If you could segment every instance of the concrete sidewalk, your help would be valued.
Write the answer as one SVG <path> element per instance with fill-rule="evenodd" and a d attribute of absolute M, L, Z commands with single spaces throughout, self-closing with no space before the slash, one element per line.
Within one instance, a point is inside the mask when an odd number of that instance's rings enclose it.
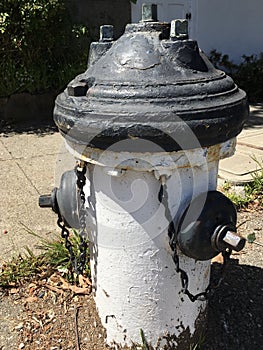
<path fill-rule="evenodd" d="M 49 209 L 42 209 L 38 207 L 38 198 L 40 194 L 49 194 L 54 186 L 59 184 L 60 175 L 65 171 L 73 168 L 75 161 L 65 149 L 62 138 L 57 131 L 49 131 L 34 130 L 30 132 L 26 131 L 0 133 L 0 162 L 1 166 L 0 179 L 0 235 L 1 245 L 0 264 L 4 260 L 23 250 L 27 245 L 32 249 L 39 240 L 27 232 L 27 228 L 45 238 L 49 237 L 54 233 L 59 231 L 56 225 L 56 215 Z M 236 154 L 232 157 L 221 161 L 219 173 L 220 183 L 227 181 L 240 184 L 250 180 L 253 173 L 257 168 L 257 164 L 251 157 L 255 156 L 259 161 L 263 161 L 263 106 L 258 105 L 251 108 L 251 118 L 238 138 Z"/>
<path fill-rule="evenodd" d="M 243 130 L 237 138 L 236 153 L 231 157 L 220 161 L 219 172 L 219 184 L 226 181 L 234 184 L 241 185 L 251 180 L 256 170 L 259 169 L 259 164 L 256 162 L 263 163 L 263 105 L 259 104 L 257 105 L 250 106 L 250 117 Z"/>
<path fill-rule="evenodd" d="M 1 249 L 0 258 L 0 266 L 2 261 L 24 250 L 26 246 L 34 248 L 39 239 L 28 233 L 29 229 L 44 238 L 48 238 L 53 234 L 59 231 L 56 224 L 57 215 L 49 209 L 41 209 L 38 205 L 38 199 L 40 194 L 49 194 L 60 177 L 62 172 L 73 167 L 75 162 L 65 149 L 63 140 L 58 132 L 32 132 L 26 133 L 2 133 L 0 136 L 0 162 L 1 166 L 0 179 L 1 186 L 0 187 L 0 245 Z"/>

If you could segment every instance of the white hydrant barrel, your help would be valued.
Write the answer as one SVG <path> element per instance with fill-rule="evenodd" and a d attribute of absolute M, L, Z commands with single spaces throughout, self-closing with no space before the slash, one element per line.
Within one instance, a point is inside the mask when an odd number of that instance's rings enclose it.
<path fill-rule="evenodd" d="M 123 36 L 114 42 L 111 25 L 102 28 L 100 41 L 91 45 L 89 66 L 86 72 L 76 77 L 56 100 L 54 119 L 61 133 L 65 138 L 68 149 L 75 157 L 87 164 L 85 192 L 86 221 L 90 239 L 92 280 L 95 300 L 99 315 L 107 334 L 107 344 L 119 346 L 142 342 L 142 335 L 153 349 L 169 349 L 188 350 L 198 337 L 205 323 L 206 301 L 198 300 L 192 302 L 188 296 L 204 293 L 209 283 L 211 257 L 230 247 L 224 240 L 226 234 L 234 238 L 236 215 L 231 203 L 215 194 L 219 160 L 234 153 L 235 138 L 241 130 L 248 113 L 246 94 L 236 86 L 231 78 L 214 67 L 199 49 L 196 41 L 188 39 L 186 20 L 176 20 L 171 23 L 158 23 L 154 5 L 144 5 L 143 18 L 140 23 L 127 25 Z M 55 208 L 66 213 L 74 211 L 74 222 L 76 218 L 76 207 L 69 205 L 69 193 L 63 202 L 62 185 Z M 208 207 L 213 199 L 213 207 Z"/>
<path fill-rule="evenodd" d="M 219 159 L 229 156 L 234 152 L 235 139 L 210 147 L 170 153 L 171 154 L 157 153 L 153 154 L 104 151 L 100 152 L 80 147 L 68 141 L 67 146 L 70 152 L 77 158 L 88 162 L 87 181 L 85 188 L 87 212 L 87 230 L 89 234 L 93 288 L 95 300 L 99 315 L 107 334 L 107 344 L 112 345 L 130 346 L 135 343 L 141 344 L 141 329 L 148 343 L 157 349 L 184 349 L 195 343 L 205 326 L 205 313 L 207 301 L 192 302 L 182 291 L 180 275 L 176 273 L 167 231 L 169 223 L 165 214 L 165 203 L 160 203 L 158 197 L 161 183 L 165 182 L 169 194 L 168 203 L 170 211 L 175 223 L 179 220 L 187 204 L 200 193 L 216 190 Z M 179 253 L 181 267 L 189 276 L 189 290 L 194 294 L 204 291 L 209 284 L 210 272 L 210 260 L 198 261 Z M 142 145 L 142 140 L 137 141 Z"/>

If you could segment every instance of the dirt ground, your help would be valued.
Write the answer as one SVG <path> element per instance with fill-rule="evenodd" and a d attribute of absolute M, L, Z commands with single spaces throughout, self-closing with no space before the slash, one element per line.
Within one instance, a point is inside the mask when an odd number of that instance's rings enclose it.
<path fill-rule="evenodd" d="M 55 350 L 59 349 L 68 350 L 104 350 L 108 348 L 104 345 L 105 333 L 101 326 L 88 285 L 83 295 L 78 295 L 67 288 L 63 288 L 64 281 L 57 275 L 53 275 L 51 279 L 39 279 L 18 288 L 4 289 L 0 290 L 0 350 L 14 350 L 19 349 L 34 350 L 38 349 Z M 207 331 L 204 335 L 204 343 L 200 348 L 204 350 L 258 350 L 263 348 L 263 246 L 247 243 L 246 248 L 240 253 L 233 254 L 223 282 L 220 287 L 214 293 L 209 301 Z M 263 210 L 251 210 L 239 212 L 239 232 L 245 237 L 249 234 L 255 232 L 257 242 L 263 244 Z M 212 278 L 218 277 L 219 271 L 219 263 L 214 263 L 212 269 Z"/>

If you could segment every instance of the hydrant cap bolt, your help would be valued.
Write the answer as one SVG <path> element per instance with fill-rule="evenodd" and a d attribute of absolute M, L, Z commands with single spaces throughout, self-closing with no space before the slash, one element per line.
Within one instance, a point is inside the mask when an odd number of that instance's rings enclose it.
<path fill-rule="evenodd" d="M 76 82 L 76 83 L 69 85 L 67 89 L 69 97 L 70 96 L 85 96 L 86 92 L 87 92 L 88 88 L 87 84 L 84 82 Z"/>
<path fill-rule="evenodd" d="M 176 20 L 172 20 L 171 24 L 170 37 L 172 40 L 176 40 L 181 39 L 179 40 L 184 40 L 188 39 L 188 21 L 186 20 L 182 20 L 178 19 Z"/>
<path fill-rule="evenodd" d="M 232 246 L 234 250 L 238 249 L 237 251 L 241 250 L 243 248 L 241 244 L 241 242 L 245 239 L 243 238 L 235 233 L 236 232 L 228 231 L 227 232 L 224 238 L 223 237 L 223 241 L 227 243 L 231 246 Z"/>
<path fill-rule="evenodd" d="M 113 25 L 103 25 L 101 26 L 100 27 L 100 41 L 105 42 L 114 40 L 113 39 Z"/>
<path fill-rule="evenodd" d="M 157 22 L 157 5 L 155 4 L 143 4 L 142 7 L 142 22 Z"/>
<path fill-rule="evenodd" d="M 221 225 L 223 226 L 218 226 L 215 230 L 211 238 L 211 243 L 213 248 L 218 251 L 218 252 L 223 251 L 228 248 L 233 250 L 236 251 L 240 251 L 244 248 L 246 240 L 246 239 L 237 234 L 234 230 L 234 227 L 231 225 Z"/>

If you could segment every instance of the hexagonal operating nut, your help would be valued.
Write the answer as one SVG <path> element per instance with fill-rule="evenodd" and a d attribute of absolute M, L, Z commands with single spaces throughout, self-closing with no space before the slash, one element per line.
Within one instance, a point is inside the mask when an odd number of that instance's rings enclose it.
<path fill-rule="evenodd" d="M 170 38 L 173 40 L 184 40 L 188 39 L 188 21 L 184 19 L 177 19 L 171 21 Z"/>
<path fill-rule="evenodd" d="M 142 7 L 142 22 L 156 22 L 158 21 L 157 16 L 157 5 L 155 4 L 143 4 Z"/>
<path fill-rule="evenodd" d="M 235 231 L 235 227 L 231 224 L 229 225 L 222 225 L 217 227 L 211 237 L 211 244 L 214 250 L 220 252 L 225 251 L 227 248 L 235 251 L 239 251 L 243 249 L 245 245 L 246 239 L 239 235 Z"/>
<path fill-rule="evenodd" d="M 224 242 L 231 246 L 233 250 L 238 251 L 242 250 L 244 248 L 246 239 L 240 236 L 235 232 L 231 231 L 227 231 L 223 239 Z"/>
<path fill-rule="evenodd" d="M 77 82 L 70 85 L 68 85 L 67 90 L 69 96 L 85 96 L 87 92 L 88 88 L 88 86 L 86 82 Z"/>
<path fill-rule="evenodd" d="M 114 28 L 113 25 L 104 25 L 100 26 L 100 37 L 99 41 L 105 42 L 109 41 L 113 41 L 114 32 Z"/>

